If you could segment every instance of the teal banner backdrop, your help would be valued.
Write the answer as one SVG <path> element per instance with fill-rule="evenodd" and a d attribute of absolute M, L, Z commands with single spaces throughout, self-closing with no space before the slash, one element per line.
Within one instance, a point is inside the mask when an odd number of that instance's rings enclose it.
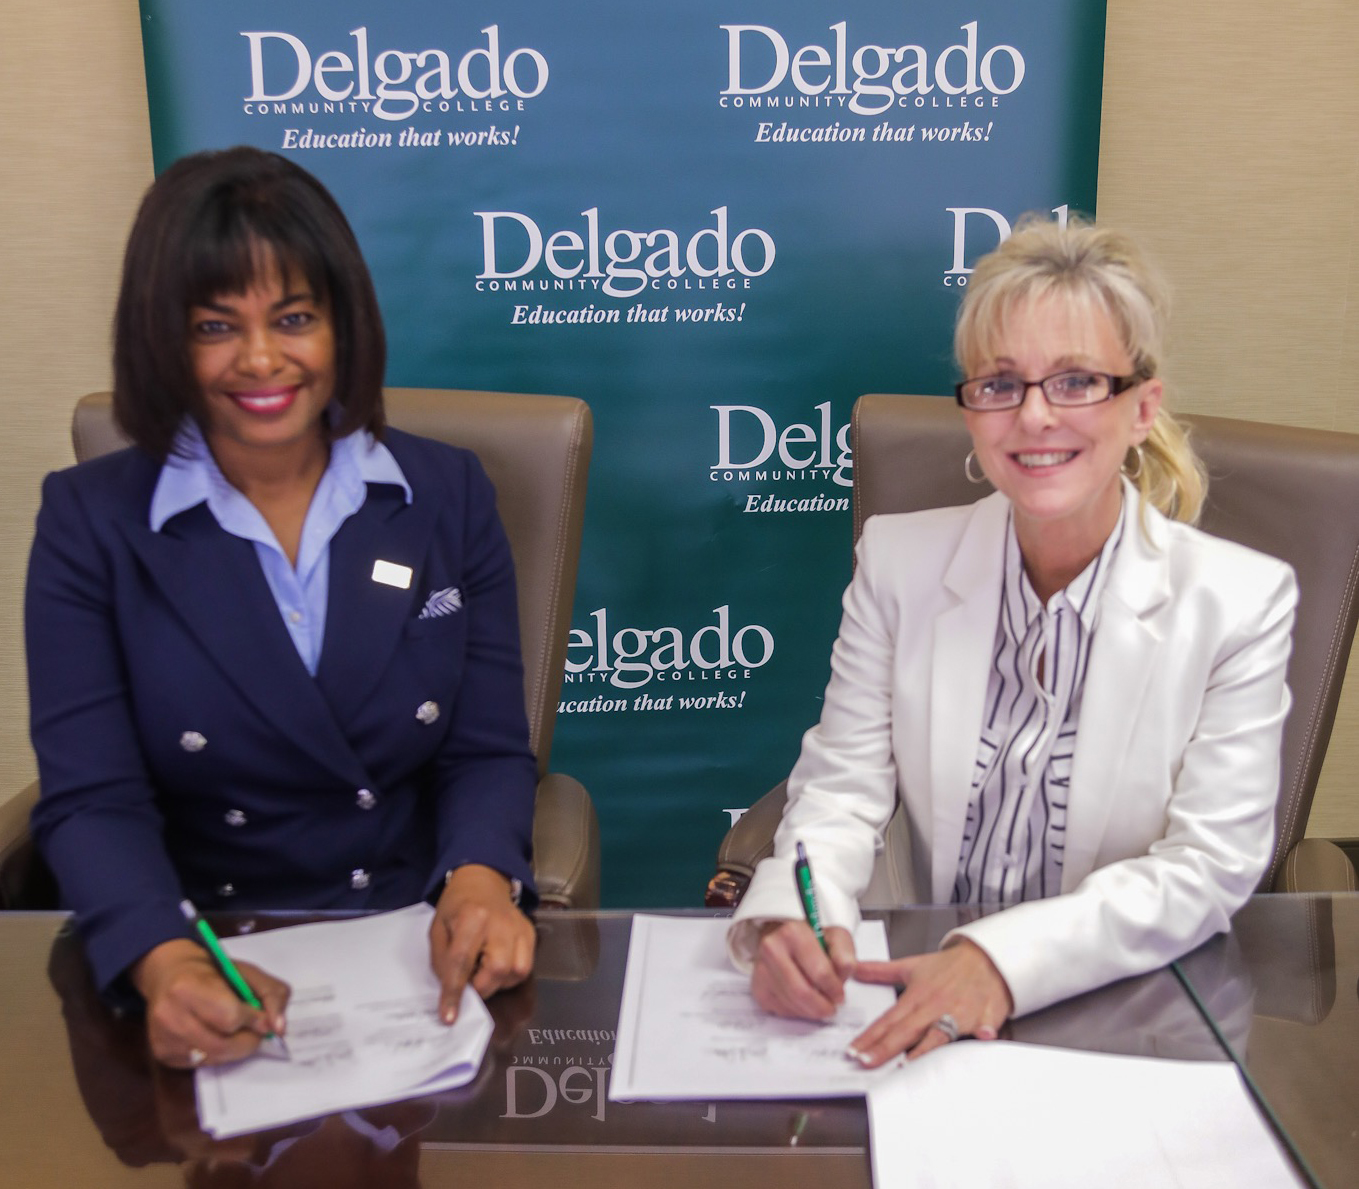
<path fill-rule="evenodd" d="M 552 763 L 590 788 L 601 818 L 607 904 L 697 905 L 731 816 L 784 776 L 818 711 L 851 555 L 849 409 L 864 391 L 949 392 L 951 320 L 971 266 L 1025 211 L 1094 212 L 1105 17 L 1104 0 L 685 0 L 661 4 L 626 0 L 240 0 L 216 4 L 141 0 L 156 168 L 198 149 L 248 143 L 282 152 L 322 178 L 350 215 L 373 271 L 390 337 L 389 384 L 558 393 L 586 398 L 597 424 L 582 567 Z"/>

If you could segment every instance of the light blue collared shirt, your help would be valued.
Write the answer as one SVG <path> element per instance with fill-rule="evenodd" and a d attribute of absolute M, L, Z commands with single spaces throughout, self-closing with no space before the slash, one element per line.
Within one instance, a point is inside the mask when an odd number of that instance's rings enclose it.
<path fill-rule="evenodd" d="M 296 569 L 291 565 L 268 524 L 253 504 L 224 478 L 196 423 L 188 419 L 180 430 L 173 449 L 162 468 L 150 504 L 149 524 L 157 532 L 174 516 L 204 502 L 223 530 L 252 542 L 267 583 L 305 667 L 313 677 L 319 664 L 327 611 L 330 543 L 344 521 L 365 503 L 368 482 L 401 486 L 408 504 L 412 501 L 412 490 L 391 452 L 367 432 L 357 431 L 331 443 L 329 461 L 308 508 L 300 538 Z"/>

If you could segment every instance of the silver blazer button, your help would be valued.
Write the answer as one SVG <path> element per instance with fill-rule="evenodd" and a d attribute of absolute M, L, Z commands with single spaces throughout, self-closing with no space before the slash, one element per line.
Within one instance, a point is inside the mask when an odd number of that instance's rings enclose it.
<path fill-rule="evenodd" d="M 247 824 L 247 815 L 241 810 L 236 807 L 227 811 L 224 815 L 224 820 L 227 825 L 234 827 L 240 827 Z"/>
<path fill-rule="evenodd" d="M 180 747 L 187 752 L 194 753 L 200 751 L 208 744 L 204 735 L 197 731 L 190 730 L 182 733 L 179 740 Z"/>
<path fill-rule="evenodd" d="M 369 873 L 362 869 L 355 869 L 351 874 L 350 884 L 352 889 L 359 890 L 367 888 L 370 882 L 370 877 Z"/>
<path fill-rule="evenodd" d="M 236 890 L 232 883 L 225 883 L 216 889 L 218 895 L 223 898 L 229 898 L 236 895 Z"/>
<path fill-rule="evenodd" d="M 422 725 L 430 725 L 437 721 L 440 716 L 440 709 L 437 703 L 431 700 L 423 702 L 417 709 L 416 718 Z"/>
<path fill-rule="evenodd" d="M 376 796 L 368 789 L 359 789 L 356 795 L 356 803 L 359 808 L 365 810 L 371 810 L 376 804 Z"/>

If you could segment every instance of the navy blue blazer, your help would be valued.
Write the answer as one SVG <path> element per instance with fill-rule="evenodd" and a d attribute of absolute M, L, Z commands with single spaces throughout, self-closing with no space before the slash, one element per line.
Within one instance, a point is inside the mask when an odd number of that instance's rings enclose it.
<path fill-rule="evenodd" d="M 413 490 L 409 506 L 400 487 L 370 483 L 366 501 L 332 539 L 325 634 L 317 675 L 309 676 L 288 634 L 250 542 L 223 531 L 204 504 L 185 511 L 152 533 L 147 514 L 160 466 L 139 450 L 121 451 L 46 477 L 30 563 L 25 608 L 32 733 L 43 791 L 32 817 L 33 834 L 77 917 L 101 988 L 156 944 L 186 934 L 177 903 L 187 895 L 201 908 L 394 908 L 434 895 L 450 867 L 479 862 L 523 881 L 532 904 L 530 849 L 536 770 L 528 742 L 512 560 L 487 478 L 474 454 L 392 430 L 384 438 Z M 373 580 L 375 560 L 410 568 L 408 589 Z M 451 589 L 440 616 L 419 617 L 430 594 Z"/>

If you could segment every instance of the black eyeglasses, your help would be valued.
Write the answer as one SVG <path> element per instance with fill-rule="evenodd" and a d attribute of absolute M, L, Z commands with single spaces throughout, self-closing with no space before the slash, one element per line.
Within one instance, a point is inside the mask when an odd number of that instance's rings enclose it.
<path fill-rule="evenodd" d="M 1030 387 L 1039 386 L 1050 405 L 1061 407 L 1085 406 L 1111 399 L 1149 377 L 1138 373 L 1121 376 L 1083 370 L 1067 370 L 1033 381 L 1011 374 L 1002 374 L 964 380 L 955 386 L 956 399 L 962 407 L 976 411 L 1000 411 L 1020 407 Z"/>

